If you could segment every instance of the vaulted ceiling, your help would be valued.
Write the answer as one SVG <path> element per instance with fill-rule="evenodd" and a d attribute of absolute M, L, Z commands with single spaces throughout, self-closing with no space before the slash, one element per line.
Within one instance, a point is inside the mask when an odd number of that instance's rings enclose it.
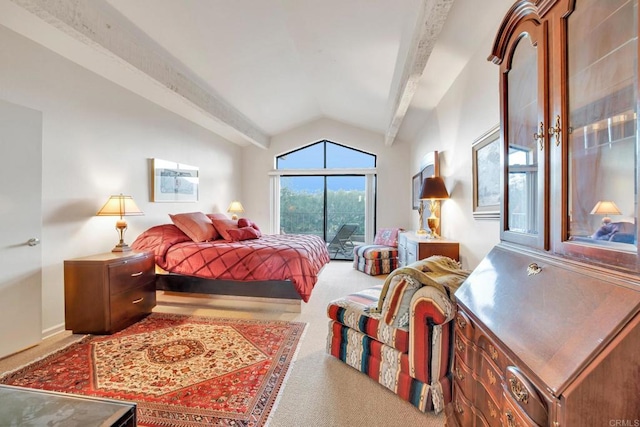
<path fill-rule="evenodd" d="M 62 0 L 55 2 L 44 0 L 0 0 L 0 23 L 26 36 L 89 69 L 241 145 L 268 147 L 271 136 L 319 118 L 329 118 L 383 134 L 389 146 L 397 139 L 409 140 L 415 136 L 425 115 L 434 107 L 495 23 L 495 18 L 488 24 L 477 16 L 477 0 L 302 0 Z M 498 0 L 485 7 L 483 13 L 504 13 L 506 0 Z"/>

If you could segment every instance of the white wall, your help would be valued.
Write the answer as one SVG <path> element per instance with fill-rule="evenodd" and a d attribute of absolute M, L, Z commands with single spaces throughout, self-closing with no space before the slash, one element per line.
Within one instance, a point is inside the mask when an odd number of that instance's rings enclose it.
<path fill-rule="evenodd" d="M 433 112 L 425 116 L 425 125 L 420 131 L 411 151 L 412 171 L 419 171 L 419 162 L 423 155 L 430 151 L 438 151 L 440 158 L 440 173 L 444 180 L 452 198 L 442 203 L 442 217 L 441 224 L 443 237 L 460 242 L 460 256 L 464 267 L 473 269 L 495 244 L 499 243 L 499 220 L 475 220 L 472 215 L 473 191 L 472 162 L 472 143 L 481 135 L 499 123 L 499 67 L 487 61 L 498 26 L 503 16 L 494 16 L 495 27 L 486 37 L 481 47 L 470 60 Z"/>
<path fill-rule="evenodd" d="M 245 209 L 245 215 L 267 230 L 269 222 L 270 205 L 269 180 L 267 174 L 274 169 L 276 156 L 325 139 L 334 142 L 377 155 L 378 188 L 377 201 L 377 216 L 376 227 L 400 227 L 412 230 L 410 205 L 411 183 L 411 175 L 408 166 L 411 162 L 410 157 L 410 145 L 398 139 L 392 146 L 384 146 L 384 135 L 372 132 L 330 119 L 320 119 L 272 137 L 270 148 L 265 150 L 254 147 L 244 147 L 242 167 L 243 173 L 243 205 Z"/>
<path fill-rule="evenodd" d="M 43 112 L 43 159 L 32 159 L 42 163 L 43 177 L 42 195 L 43 207 L 42 257 L 43 331 L 48 334 L 64 328 L 63 260 L 108 251 L 119 241 L 115 229 L 115 217 L 95 217 L 96 213 L 111 194 L 131 194 L 146 216 L 128 218 L 129 227 L 125 241 L 131 243 L 142 231 L 153 225 L 170 222 L 167 213 L 195 211 L 215 212 L 224 211 L 231 200 L 241 196 L 241 148 L 109 82 L 5 28 L 0 26 L 0 99 Z M 198 166 L 200 170 L 200 197 L 198 203 L 151 203 L 150 198 L 150 176 L 149 161 L 152 157 Z"/>

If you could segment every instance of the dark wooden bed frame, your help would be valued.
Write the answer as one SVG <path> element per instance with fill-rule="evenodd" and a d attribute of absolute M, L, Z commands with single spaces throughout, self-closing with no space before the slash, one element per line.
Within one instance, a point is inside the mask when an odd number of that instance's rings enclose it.
<path fill-rule="evenodd" d="M 250 297 L 291 300 L 297 302 L 302 302 L 301 297 L 290 280 L 280 281 L 273 280 L 265 281 L 241 281 L 209 279 L 202 278 L 169 273 L 165 274 L 156 274 L 156 290 L 161 290 L 170 292 L 181 293 L 233 296 L 240 297 Z"/>

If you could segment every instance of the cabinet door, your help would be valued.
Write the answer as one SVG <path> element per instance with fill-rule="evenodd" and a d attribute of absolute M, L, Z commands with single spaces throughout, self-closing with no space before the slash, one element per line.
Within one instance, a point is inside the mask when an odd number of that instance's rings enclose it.
<path fill-rule="evenodd" d="M 563 161 L 563 192 L 562 215 L 565 219 L 555 251 L 638 271 L 637 222 L 637 172 L 638 34 L 638 0 L 576 0 L 563 7 L 560 37 L 565 37 L 561 44 L 566 47 L 566 55 L 560 57 L 565 83 L 559 90 L 563 101 L 550 132 L 561 130 L 554 142 L 561 146 Z"/>
<path fill-rule="evenodd" d="M 502 160 L 503 168 L 502 181 L 503 193 L 501 223 L 501 239 L 538 248 L 547 248 L 549 240 L 547 230 L 548 217 L 547 204 L 547 185 L 548 139 L 546 129 L 548 106 L 548 64 L 547 23 L 537 19 L 537 15 L 533 14 L 517 22 L 515 29 L 508 34 L 499 34 L 496 46 L 500 51 L 494 58 L 501 62 L 501 112 Z"/>

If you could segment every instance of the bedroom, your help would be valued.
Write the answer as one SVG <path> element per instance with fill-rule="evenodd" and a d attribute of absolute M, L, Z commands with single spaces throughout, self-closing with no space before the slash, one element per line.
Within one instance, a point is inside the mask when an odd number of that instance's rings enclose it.
<path fill-rule="evenodd" d="M 133 195 L 146 215 L 129 219 L 128 242 L 149 227 L 167 221 L 169 213 L 180 211 L 224 212 L 230 200 L 241 199 L 247 216 L 261 225 L 269 224 L 269 190 L 264 181 L 276 155 L 315 141 L 326 139 L 378 154 L 378 180 L 377 227 L 396 226 L 414 230 L 418 215 L 410 209 L 411 177 L 418 169 L 420 158 L 428 151 L 437 150 L 442 153 L 441 173 L 447 178 L 452 199 L 443 206 L 442 235 L 461 242 L 461 258 L 466 268 L 474 268 L 500 239 L 498 221 L 476 221 L 472 215 L 471 142 L 500 121 L 497 67 L 486 60 L 501 18 L 513 1 L 492 2 L 493 9 L 479 27 L 472 52 L 464 52 L 460 62 L 451 64 L 451 74 L 455 78 L 436 105 L 410 110 L 421 119 L 414 138 L 396 140 L 390 147 L 384 143 L 384 134 L 352 125 L 339 119 L 319 116 L 271 136 L 269 149 L 238 145 L 143 98 L 130 89 L 119 86 L 10 29 L 14 25 L 9 18 L 17 6 L 11 2 L 4 2 L 0 31 L 1 77 L 0 99 L 4 102 L 42 112 L 42 231 L 40 235 L 42 256 L 42 302 L 41 319 L 43 335 L 48 336 L 64 329 L 63 260 L 111 250 L 115 241 L 112 219 L 96 217 L 95 213 L 110 194 L 123 192 Z M 197 203 L 186 205 L 151 203 L 148 198 L 150 186 L 148 164 L 149 158 L 165 158 L 200 166 L 202 195 Z M 459 20 L 446 24 L 442 34 L 453 34 L 473 20 L 474 1 L 457 0 L 450 13 Z M 83 55 L 84 51 L 70 50 L 68 56 Z"/>

